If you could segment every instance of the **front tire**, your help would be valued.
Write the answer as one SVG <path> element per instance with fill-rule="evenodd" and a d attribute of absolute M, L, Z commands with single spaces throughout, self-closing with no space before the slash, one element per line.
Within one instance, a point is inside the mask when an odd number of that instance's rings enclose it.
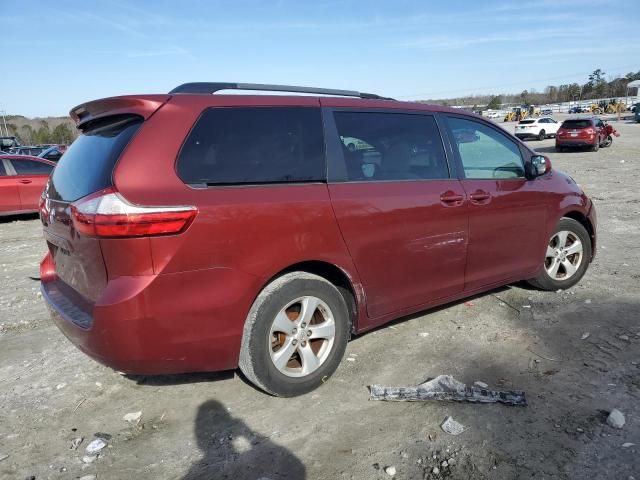
<path fill-rule="evenodd" d="M 574 219 L 568 218 L 562 218 L 556 227 L 548 243 L 542 270 L 538 276 L 528 281 L 532 285 L 543 290 L 554 291 L 560 289 L 567 289 L 578 283 L 585 273 L 588 267 L 592 254 L 591 239 L 585 227 Z"/>
<path fill-rule="evenodd" d="M 545 130 L 544 129 L 540 131 L 538 135 L 538 140 L 540 141 L 544 140 L 546 136 L 545 134 Z"/>
<path fill-rule="evenodd" d="M 268 393 L 277 396 L 290 397 L 304 394 L 316 388 L 326 381 L 336 370 L 343 356 L 349 336 L 351 323 L 348 307 L 344 297 L 336 287 L 322 277 L 305 272 L 292 272 L 279 277 L 266 286 L 256 299 L 247 318 L 243 334 L 239 365 L 240 369 L 251 383 Z"/>

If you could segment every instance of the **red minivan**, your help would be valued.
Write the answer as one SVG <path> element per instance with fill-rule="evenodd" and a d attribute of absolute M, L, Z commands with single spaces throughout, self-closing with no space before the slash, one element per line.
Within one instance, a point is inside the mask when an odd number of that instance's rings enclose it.
<path fill-rule="evenodd" d="M 53 162 L 41 158 L 22 155 L 0 155 L 0 216 L 37 212 L 41 195 L 51 172 L 55 166 Z"/>
<path fill-rule="evenodd" d="M 82 133 L 59 161 L 41 201 L 41 218 L 49 251 L 41 266 L 42 291 L 56 324 L 79 349 L 103 364 L 131 374 L 159 374 L 240 368 L 249 380 L 271 395 L 290 396 L 306 393 L 323 383 L 336 370 L 350 337 L 402 316 L 524 279 L 545 290 L 567 289 L 580 280 L 595 255 L 596 217 L 592 202 L 569 176 L 552 169 L 549 161 L 494 124 L 474 114 L 439 106 L 397 101 L 351 91 L 250 84 L 191 83 L 180 86 L 167 95 L 140 95 L 109 98 L 82 104 L 70 112 Z M 302 93 L 319 95 L 223 95 L 215 92 L 233 89 Z"/>

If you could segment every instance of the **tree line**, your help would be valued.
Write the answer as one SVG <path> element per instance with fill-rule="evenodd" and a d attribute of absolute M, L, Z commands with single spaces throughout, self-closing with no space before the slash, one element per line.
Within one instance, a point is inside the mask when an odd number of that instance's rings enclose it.
<path fill-rule="evenodd" d="M 596 69 L 588 77 L 586 82 L 582 84 L 576 82 L 557 85 L 548 85 L 543 92 L 538 92 L 534 89 L 524 90 L 518 94 L 477 95 L 443 100 L 428 100 L 427 103 L 437 103 L 447 105 L 471 105 L 475 106 L 486 105 L 491 109 L 500 109 L 503 104 L 539 105 L 613 97 L 622 97 L 627 95 L 626 87 L 629 82 L 640 79 L 640 71 L 627 73 L 624 77 L 606 79 L 606 72 L 601 69 Z"/>
<path fill-rule="evenodd" d="M 9 116 L 6 125 L 9 135 L 16 137 L 22 145 L 55 144 L 61 144 L 68 145 L 72 143 L 77 136 L 69 121 L 65 120 L 52 127 L 48 121 L 44 119 L 34 120 L 29 120 L 24 117 L 16 116 Z"/>

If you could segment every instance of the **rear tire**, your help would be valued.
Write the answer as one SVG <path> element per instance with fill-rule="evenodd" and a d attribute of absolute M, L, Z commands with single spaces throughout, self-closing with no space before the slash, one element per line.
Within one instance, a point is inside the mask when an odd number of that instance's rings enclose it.
<path fill-rule="evenodd" d="M 553 291 L 560 289 L 567 289 L 579 282 L 587 270 L 592 254 L 591 239 L 585 227 L 574 219 L 566 218 L 561 219 L 554 230 L 548 243 L 542 270 L 538 276 L 527 281 L 532 285 L 542 290 Z"/>
<path fill-rule="evenodd" d="M 255 300 L 245 323 L 240 354 L 239 367 L 249 381 L 266 392 L 275 396 L 290 397 L 304 394 L 323 384 L 336 370 L 343 356 L 349 336 L 351 323 L 348 306 L 341 292 L 331 283 L 319 276 L 305 272 L 291 272 L 277 278 L 264 288 Z"/>
<path fill-rule="evenodd" d="M 560 152 L 560 153 L 565 151 L 565 148 L 561 146 L 556 146 L 555 148 L 556 152 Z"/>
<path fill-rule="evenodd" d="M 609 147 L 611 146 L 613 142 L 613 138 L 612 135 L 608 135 L 605 141 L 602 145 L 602 147 Z"/>

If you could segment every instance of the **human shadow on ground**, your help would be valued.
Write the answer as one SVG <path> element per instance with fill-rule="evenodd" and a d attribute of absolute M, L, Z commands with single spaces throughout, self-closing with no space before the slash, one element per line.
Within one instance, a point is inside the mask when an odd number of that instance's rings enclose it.
<path fill-rule="evenodd" d="M 204 457 L 192 466 L 183 480 L 226 479 L 254 479 L 267 478 L 271 480 L 283 479 L 302 480 L 306 475 L 306 468 L 299 459 L 287 449 L 272 442 L 269 437 L 254 432 L 241 420 L 232 416 L 223 404 L 215 400 L 210 400 L 200 405 L 196 419 L 195 430 L 198 446 Z"/>

